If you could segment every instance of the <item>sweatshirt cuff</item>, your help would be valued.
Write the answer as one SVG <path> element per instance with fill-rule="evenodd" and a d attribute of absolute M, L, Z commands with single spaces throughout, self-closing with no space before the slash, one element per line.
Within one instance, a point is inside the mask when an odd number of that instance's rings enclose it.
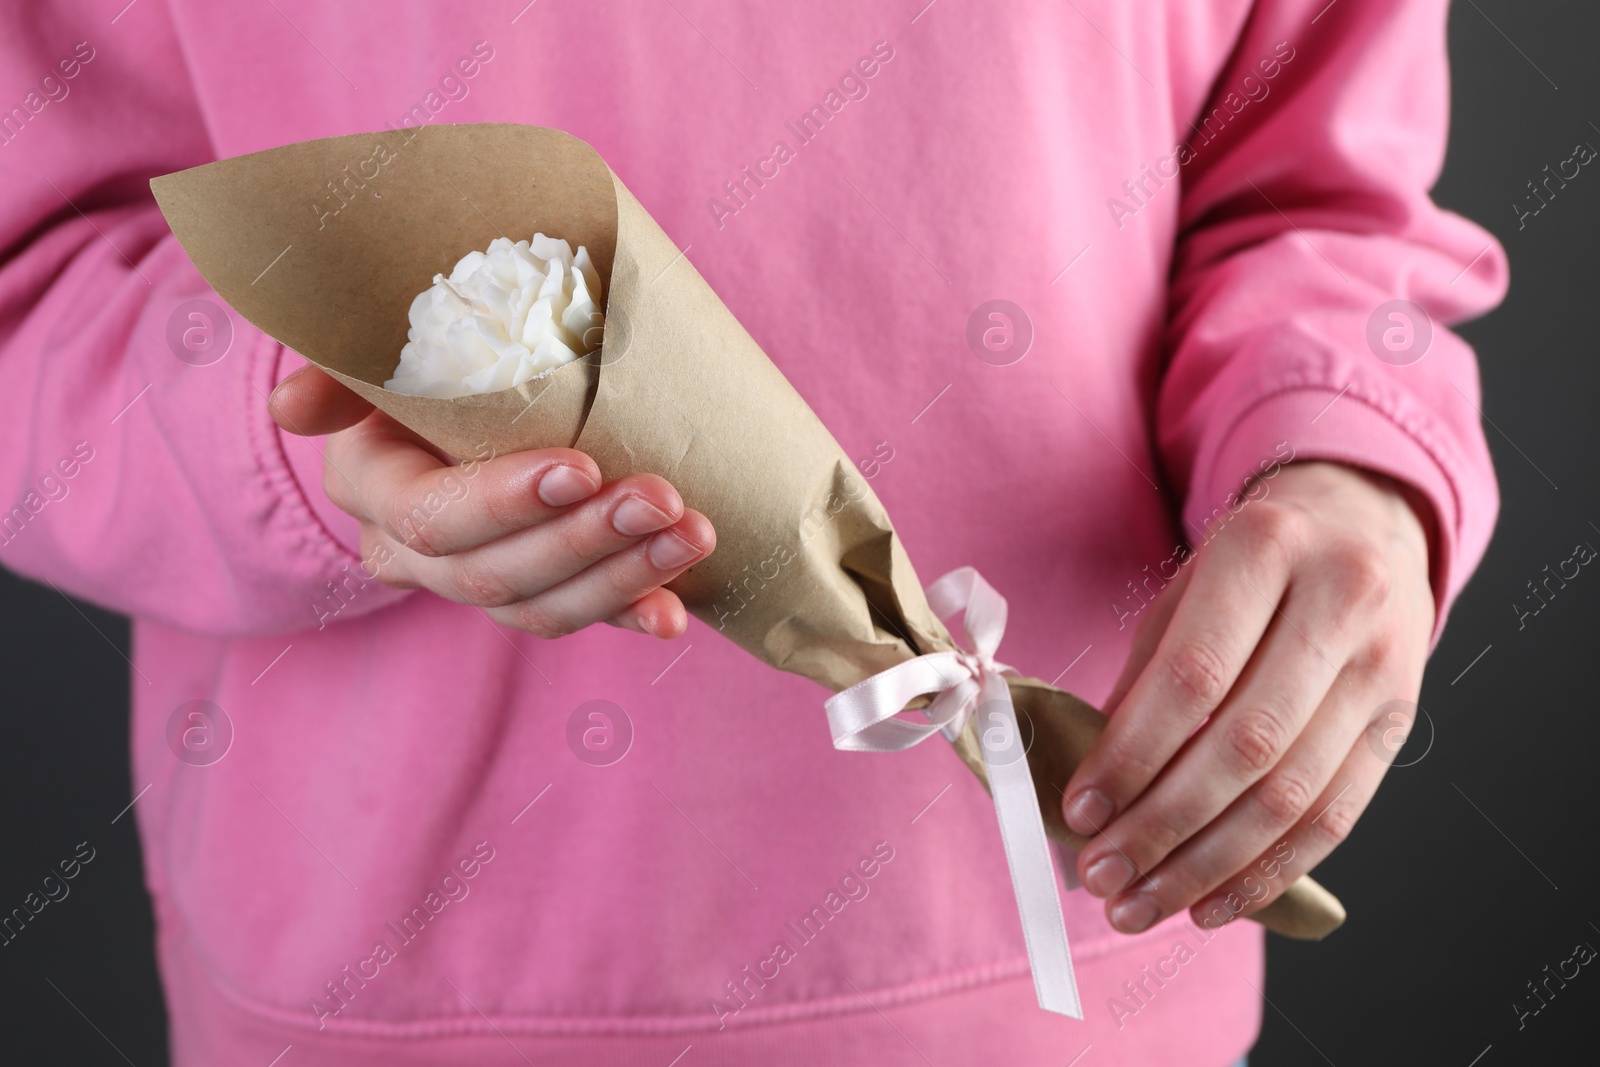
<path fill-rule="evenodd" d="M 1436 610 L 1429 652 L 1437 646 L 1451 607 L 1475 561 L 1462 561 L 1462 509 L 1459 495 L 1444 466 L 1424 444 L 1382 412 L 1348 390 L 1342 391 L 1309 385 L 1274 393 L 1254 404 L 1223 433 L 1208 455 L 1199 455 L 1184 514 L 1190 529 L 1202 529 L 1202 521 L 1243 491 L 1247 482 L 1272 462 L 1319 460 L 1340 462 L 1386 475 L 1415 489 L 1432 506 L 1433 520 L 1428 549 L 1430 578 Z"/>

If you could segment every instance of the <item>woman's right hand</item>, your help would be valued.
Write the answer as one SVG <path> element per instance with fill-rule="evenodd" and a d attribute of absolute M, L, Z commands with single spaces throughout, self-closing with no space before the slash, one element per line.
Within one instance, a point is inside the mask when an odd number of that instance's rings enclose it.
<path fill-rule="evenodd" d="M 425 588 L 447 599 L 480 607 L 496 622 L 551 639 L 603 621 L 663 638 L 678 637 L 687 627 L 687 613 L 677 595 L 661 587 L 714 549 L 715 533 L 707 517 L 684 506 L 676 490 L 661 477 L 636 473 L 603 485 L 597 465 L 585 454 L 565 447 L 512 453 L 475 463 L 470 478 L 418 436 L 312 365 L 282 380 L 268 402 L 274 421 L 287 432 L 308 436 L 327 434 L 323 486 L 331 502 L 360 521 L 362 559 L 386 561 L 376 568 L 379 581 L 401 588 Z"/>

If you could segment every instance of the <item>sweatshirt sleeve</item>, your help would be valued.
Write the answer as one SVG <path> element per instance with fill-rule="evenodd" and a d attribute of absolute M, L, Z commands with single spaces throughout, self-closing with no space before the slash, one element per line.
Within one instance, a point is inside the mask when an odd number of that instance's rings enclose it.
<path fill-rule="evenodd" d="M 1447 0 L 1295 0 L 1255 6 L 1225 67 L 1184 135 L 1182 202 L 1166 342 L 1169 357 L 1156 404 L 1157 447 L 1183 495 L 1186 528 L 1200 531 L 1266 463 L 1287 458 L 1336 460 L 1389 475 L 1417 490 L 1433 508 L 1432 576 L 1437 613 L 1432 642 L 1436 646 L 1450 606 L 1486 550 L 1500 501 L 1480 418 L 1479 380 L 1473 350 L 1446 327 L 1490 310 L 1506 292 L 1508 263 L 1497 241 L 1477 225 L 1435 206 L 1428 194 L 1442 167 L 1448 122 Z"/>
<path fill-rule="evenodd" d="M 179 44 L 159 6 L 111 25 L 87 4 L 55 3 L 0 8 L 0 100 L 12 106 L 0 121 L 0 172 L 7 195 L 0 199 L 0 565 L 107 608 L 174 627 L 221 636 L 248 636 L 333 624 L 391 603 L 407 594 L 364 577 L 356 522 L 330 505 L 321 487 L 321 440 L 284 436 L 267 416 L 266 398 L 277 381 L 302 362 L 248 324 L 207 287 L 168 230 L 146 184 L 151 177 L 214 159 Z"/>

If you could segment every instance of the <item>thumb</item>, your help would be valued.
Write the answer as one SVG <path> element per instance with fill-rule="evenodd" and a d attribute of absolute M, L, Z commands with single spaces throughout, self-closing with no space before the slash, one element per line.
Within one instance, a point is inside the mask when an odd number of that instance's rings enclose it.
<path fill-rule="evenodd" d="M 362 420 L 374 409 L 370 403 L 317 367 L 307 366 L 291 374 L 277 385 L 268 400 L 269 412 L 277 425 L 287 432 L 302 436 L 319 436 L 342 430 Z"/>

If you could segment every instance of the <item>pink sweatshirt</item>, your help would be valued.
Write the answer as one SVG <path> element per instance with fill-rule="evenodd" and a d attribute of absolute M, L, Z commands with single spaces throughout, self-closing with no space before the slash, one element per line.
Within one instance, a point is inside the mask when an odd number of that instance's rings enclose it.
<path fill-rule="evenodd" d="M 1136 938 L 1115 934 L 1081 890 L 1063 900 L 1087 1018 L 1079 1023 L 1037 1010 L 991 802 L 942 741 L 893 755 L 833 751 L 817 685 L 765 667 L 698 623 L 672 644 L 600 626 L 552 643 L 498 628 L 471 608 L 359 579 L 357 525 L 324 498 L 320 442 L 282 435 L 265 414 L 265 395 L 302 361 L 234 315 L 225 356 L 185 301 L 215 300 L 166 228 L 145 184 L 153 175 L 302 139 L 434 122 L 509 121 L 560 127 L 593 143 L 829 426 L 887 505 L 924 580 L 971 563 L 1011 602 L 1002 660 L 1100 701 L 1114 680 L 1145 600 L 1182 539 L 1200 542 L 1238 507 L 1245 478 L 1288 457 L 1341 459 L 1419 487 L 1437 514 L 1435 594 L 1446 607 L 1481 558 L 1498 509 L 1472 352 L 1445 326 L 1493 307 L 1508 283 L 1504 253 L 1483 230 L 1430 202 L 1448 124 L 1444 0 L 975 3 L 970 0 L 714 4 L 704 0 L 460 4 L 62 0 L 0 12 L 0 508 L 0 564 L 133 617 L 133 778 L 177 1064 L 317 1064 L 1065 1064 L 1092 1045 L 1089 1064 L 1223 1066 L 1250 1046 L 1261 1018 L 1262 932 L 1245 922 L 1203 939 L 1181 915 Z M 591 701 L 604 701 L 627 755 L 606 766 L 578 759 Z M 286 188 L 312 212 L 361 211 L 383 174 L 335 199 Z"/>

